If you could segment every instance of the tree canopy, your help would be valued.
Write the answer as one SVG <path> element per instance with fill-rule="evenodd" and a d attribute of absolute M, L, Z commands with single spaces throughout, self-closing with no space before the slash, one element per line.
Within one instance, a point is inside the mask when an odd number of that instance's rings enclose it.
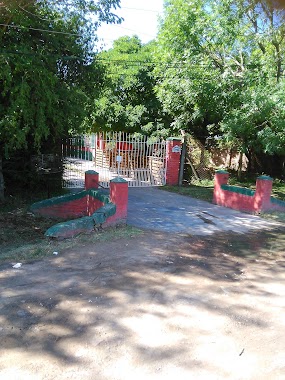
<path fill-rule="evenodd" d="M 50 135 L 54 136 L 59 135 L 70 128 L 78 127 L 83 116 L 85 99 L 87 95 L 85 90 L 90 78 L 88 76 L 91 70 L 90 65 L 90 42 L 94 37 L 89 30 L 89 23 L 85 24 L 86 17 L 92 12 L 98 14 L 96 26 L 101 21 L 114 21 L 115 16 L 111 14 L 109 20 L 108 13 L 112 4 L 117 5 L 119 1 L 60 1 L 62 2 L 25 0 L 4 3 L 1 7 L 1 23 L 0 36 L 1 44 L 0 57 L 1 65 L 0 82 L 1 86 L 0 131 L 0 144 L 5 144 L 5 151 L 33 143 L 37 146 Z M 71 9 L 69 13 L 65 13 L 67 5 Z M 93 80 L 96 86 L 95 74 Z"/>
<path fill-rule="evenodd" d="M 284 11 L 274 9 L 270 3 L 264 2 L 221 0 L 216 1 L 200 0 L 168 0 L 165 10 L 165 17 L 161 25 L 157 46 L 156 59 L 159 63 L 156 70 L 158 77 L 157 93 L 166 111 L 174 117 L 174 124 L 177 129 L 187 130 L 203 141 L 212 135 L 218 141 L 237 147 L 248 155 L 252 153 L 285 154 L 284 76 L 283 71 L 285 26 Z"/>
<path fill-rule="evenodd" d="M 189 132 L 204 143 L 209 138 L 224 146 L 234 146 L 251 158 L 260 159 L 262 155 L 285 155 L 285 101 L 284 97 L 285 11 L 275 7 L 272 1 L 234 0 L 167 0 L 157 40 L 144 45 L 136 36 L 119 38 L 110 50 L 95 54 L 96 30 L 102 22 L 112 23 L 122 21 L 116 15 L 116 8 L 120 6 L 120 0 L 2 0 L 0 4 L 0 157 L 21 148 L 40 149 L 44 141 L 54 140 L 70 131 L 105 130 L 118 130 L 148 134 L 166 135 L 183 130 Z M 4 191 L 0 173 L 0 198 Z"/>
<path fill-rule="evenodd" d="M 154 47 L 154 43 L 142 44 L 138 37 L 134 36 L 132 37 L 122 37 L 115 41 L 112 49 L 99 54 L 97 58 L 101 64 L 105 72 L 105 78 L 101 93 L 97 99 L 95 99 L 91 125 L 95 126 L 95 129 L 106 130 L 119 130 L 131 132 L 139 132 L 147 134 L 163 134 L 167 125 L 168 119 L 167 115 L 163 112 L 160 102 L 154 93 L 155 79 L 153 72 L 155 66 L 152 58 L 152 54 Z"/>
<path fill-rule="evenodd" d="M 0 76 L 0 155 L 8 156 L 11 152 L 21 148 L 39 149 L 44 141 L 49 138 L 54 139 L 61 136 L 69 130 L 75 130 L 79 128 L 86 114 L 85 109 L 89 97 L 101 78 L 97 65 L 91 65 L 93 52 L 94 34 L 96 29 L 101 22 L 114 22 L 120 20 L 111 12 L 111 8 L 119 6 L 119 0 L 64 0 L 60 1 L 48 0 L 10 0 L 1 2 L 0 11 L 0 63 L 1 67 Z M 3 184 L 0 191 L 3 195 Z"/>

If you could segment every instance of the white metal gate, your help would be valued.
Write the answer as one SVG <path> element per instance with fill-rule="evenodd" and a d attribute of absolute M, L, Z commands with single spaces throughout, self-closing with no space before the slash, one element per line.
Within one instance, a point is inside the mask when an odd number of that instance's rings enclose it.
<path fill-rule="evenodd" d="M 109 187 L 109 181 L 119 175 L 128 181 L 129 187 L 161 186 L 165 184 L 165 161 L 166 141 L 139 135 L 133 135 L 121 132 L 106 132 L 85 136 L 77 137 L 66 140 L 63 144 L 64 170 L 64 187 L 71 188 L 84 186 L 84 172 L 91 169 L 97 171 L 99 175 L 100 186 Z"/>
<path fill-rule="evenodd" d="M 62 144 L 63 170 L 63 188 L 83 188 L 85 180 L 85 171 L 90 170 L 94 170 L 95 146 L 95 135 L 89 135 L 91 136 L 84 135 L 86 136 L 79 136 L 67 139 L 64 140 Z"/>

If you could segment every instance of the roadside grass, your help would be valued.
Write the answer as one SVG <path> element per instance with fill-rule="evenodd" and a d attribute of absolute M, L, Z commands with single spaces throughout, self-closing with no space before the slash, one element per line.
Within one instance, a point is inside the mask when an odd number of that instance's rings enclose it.
<path fill-rule="evenodd" d="M 164 190 L 188 196 L 212 203 L 214 184 L 214 180 L 202 180 L 200 181 L 195 181 L 189 184 L 181 186 L 164 186 L 160 188 Z M 235 186 L 245 187 L 250 189 L 255 190 L 256 181 L 256 177 L 246 176 L 239 178 L 231 174 L 229 180 L 229 184 Z M 272 196 L 278 199 L 285 201 L 285 182 L 278 179 L 273 180 Z M 260 216 L 266 219 L 280 222 L 285 224 L 285 213 L 281 212 L 268 212 L 260 214 Z"/>
<path fill-rule="evenodd" d="M 176 193 L 189 196 L 190 197 L 200 199 L 207 202 L 212 202 L 213 197 L 214 183 L 213 181 L 207 180 L 204 180 L 200 181 L 196 181 L 186 185 L 180 186 L 164 186 L 159 189 L 169 191 L 173 193 Z"/>
<path fill-rule="evenodd" d="M 19 242 L 10 244 L 3 248 L 0 253 L 0 262 L 5 262 L 9 261 L 13 264 L 20 262 L 28 262 L 54 255 L 56 252 L 60 253 L 64 250 L 83 246 L 87 244 L 90 245 L 97 243 L 108 241 L 112 241 L 123 238 L 128 239 L 132 238 L 142 233 L 139 229 L 128 226 L 121 226 L 116 228 L 110 228 L 101 231 L 88 234 L 83 234 L 72 238 L 61 240 L 44 238 L 44 237 L 38 239 L 32 242 L 25 241 L 21 243 Z"/>
<path fill-rule="evenodd" d="M 213 181 L 207 180 L 202 180 L 200 181 L 196 181 L 186 185 L 180 186 L 164 186 L 159 189 L 164 190 L 177 193 L 183 195 L 189 196 L 198 199 L 210 202 L 212 202 L 214 185 Z"/>
<path fill-rule="evenodd" d="M 141 231 L 137 229 L 129 227 L 110 228 L 90 234 L 83 234 L 76 237 L 64 240 L 52 240 L 45 237 L 44 233 L 49 227 L 63 220 L 61 219 L 52 219 L 35 216 L 28 210 L 31 204 L 39 200 L 48 198 L 46 192 L 20 192 L 15 195 L 8 196 L 4 203 L 0 203 L 0 262 L 12 261 L 10 263 L 24 262 L 39 259 L 51 255 L 55 252 L 74 247 L 86 244 L 91 244 L 109 240 L 113 240 L 121 238 L 130 238 L 141 233 Z M 59 192 L 53 196 L 60 195 L 64 192 Z"/>

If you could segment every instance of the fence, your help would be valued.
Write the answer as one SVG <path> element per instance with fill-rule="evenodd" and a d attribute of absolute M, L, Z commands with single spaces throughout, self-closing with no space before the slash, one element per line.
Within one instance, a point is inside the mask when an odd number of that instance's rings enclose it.
<path fill-rule="evenodd" d="M 84 172 L 91 169 L 97 171 L 100 175 L 100 185 L 104 187 L 109 187 L 110 180 L 119 175 L 128 181 L 128 187 L 160 186 L 165 184 L 165 163 L 166 141 L 155 139 L 146 136 L 136 135 L 120 132 L 106 132 L 85 136 L 74 137 L 64 141 L 62 147 L 62 152 L 64 159 L 64 187 L 71 188 L 84 186 Z"/>
<path fill-rule="evenodd" d="M 213 179 L 215 170 L 219 168 L 228 168 L 228 169 L 244 171 L 247 167 L 247 158 L 236 150 L 232 149 L 221 149 L 215 146 L 216 144 L 207 141 L 207 146 L 190 136 L 186 136 L 186 152 L 184 176 L 184 182 L 191 182 L 194 180 L 208 180 Z"/>

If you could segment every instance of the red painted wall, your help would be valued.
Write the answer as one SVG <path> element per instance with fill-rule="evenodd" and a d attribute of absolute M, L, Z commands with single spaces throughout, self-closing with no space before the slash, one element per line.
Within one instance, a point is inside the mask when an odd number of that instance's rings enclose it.
<path fill-rule="evenodd" d="M 182 146 L 181 140 L 177 139 L 169 139 L 166 143 L 166 185 L 178 185 L 179 179 L 179 175 L 180 161 L 181 151 L 177 152 L 172 152 L 173 148 L 177 146 L 181 149 L 181 144 Z"/>
<path fill-rule="evenodd" d="M 241 211 L 248 212 L 254 212 L 258 211 L 255 206 L 254 197 L 225 190 L 221 189 L 219 201 L 216 204 L 226 207 Z"/>
<path fill-rule="evenodd" d="M 86 214 L 84 215 L 90 216 L 97 210 L 104 205 L 100 200 L 96 199 L 89 195 L 87 197 L 87 205 Z"/>
<path fill-rule="evenodd" d="M 72 201 L 71 201 L 64 203 L 56 204 L 52 206 L 40 208 L 37 212 L 41 215 L 49 217 L 70 218 L 76 218 L 81 217 L 86 215 L 87 203 L 87 198 L 85 197 L 80 199 L 79 199 Z"/>
<path fill-rule="evenodd" d="M 87 195 L 80 199 L 52 205 L 53 206 L 44 207 L 37 209 L 36 213 L 48 217 L 57 217 L 67 219 L 72 219 L 79 218 L 83 216 L 91 216 L 93 213 L 104 205 L 101 201 L 89 195 Z M 115 215 L 111 216 L 104 225 L 114 225 L 120 223 L 126 223 L 128 202 L 128 182 L 120 178 L 116 178 L 110 182 L 110 199 L 112 203 L 116 205 L 116 211 Z M 93 179 L 98 184 L 98 173 L 90 172 L 85 174 L 87 179 L 86 188 L 88 189 L 92 188 Z"/>
<path fill-rule="evenodd" d="M 128 200 L 128 185 L 127 181 L 122 180 L 122 182 L 117 182 L 117 179 L 115 179 L 110 181 L 110 201 L 116 205 L 116 213 L 108 219 L 104 226 L 107 226 L 112 225 L 120 223 L 126 223 L 127 216 Z"/>
<path fill-rule="evenodd" d="M 215 180 L 213 198 L 213 203 L 222 206 L 230 208 L 237 210 L 242 211 L 253 213 L 259 213 L 263 211 L 274 210 L 285 211 L 285 207 L 271 202 L 272 182 L 272 178 L 265 176 L 261 176 L 257 178 L 256 183 L 256 190 L 253 196 L 243 194 L 233 191 L 222 189 L 221 185 L 227 185 L 229 177 L 229 173 L 222 171 L 218 171 L 215 175 Z"/>
<path fill-rule="evenodd" d="M 48 217 L 56 217 L 65 219 L 78 218 L 84 216 L 89 216 L 93 214 L 97 209 L 103 206 L 103 204 L 100 200 L 96 199 L 89 195 L 80 199 L 63 203 L 53 205 L 48 207 L 44 207 L 36 211 L 39 214 Z"/>
<path fill-rule="evenodd" d="M 98 188 L 99 180 L 99 173 L 96 172 L 91 170 L 86 172 L 85 173 L 85 190 L 93 189 L 97 189 Z"/>

